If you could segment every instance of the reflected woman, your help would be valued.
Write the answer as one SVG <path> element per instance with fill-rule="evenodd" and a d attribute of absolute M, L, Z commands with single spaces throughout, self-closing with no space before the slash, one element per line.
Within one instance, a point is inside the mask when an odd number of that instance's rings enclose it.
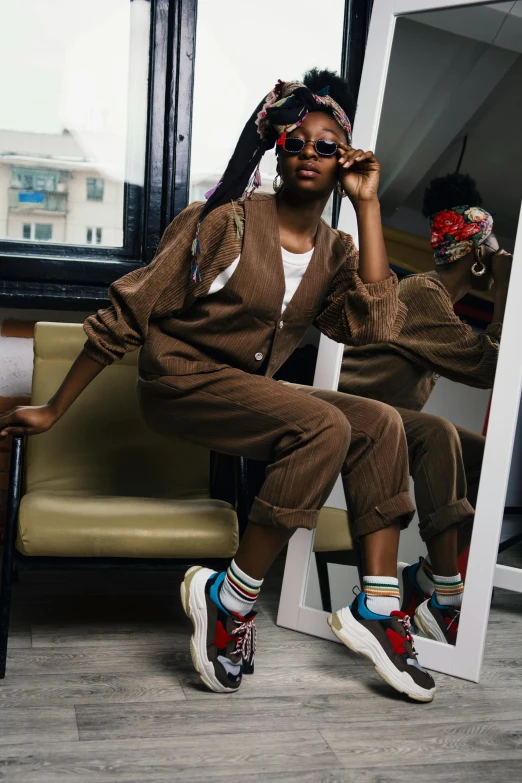
<path fill-rule="evenodd" d="M 0 418 L 4 433 L 33 434 L 50 428 L 101 369 L 131 350 L 140 348 L 138 393 L 144 418 L 151 428 L 167 436 L 181 437 L 218 452 L 269 462 L 266 478 L 250 512 L 248 526 L 228 571 L 219 573 L 195 566 L 187 572 L 182 588 L 183 606 L 195 625 L 190 653 L 203 681 L 214 692 L 233 692 L 240 686 L 243 673 L 252 671 L 255 603 L 268 568 L 298 527 L 312 528 L 341 471 L 365 557 L 365 593 L 330 619 L 335 632 L 351 648 L 369 656 L 388 683 L 419 701 L 431 701 L 435 688 L 433 678 L 417 663 L 408 617 L 400 612 L 397 573 L 397 549 L 400 529 L 408 524 L 415 512 L 409 494 L 407 445 L 400 417 L 390 406 L 345 394 L 273 381 L 274 374 L 296 348 L 312 322 L 331 339 L 352 345 L 395 339 L 403 324 L 407 308 L 399 301 L 397 279 L 388 267 L 377 196 L 379 166 L 372 152 L 352 148 L 349 116 L 353 107 L 344 82 L 334 74 L 313 72 L 301 83 L 279 82 L 258 106 L 243 131 L 223 177 L 206 202 L 191 205 L 168 226 L 152 263 L 127 275 L 110 287 L 111 306 L 86 320 L 87 345 L 54 398 L 43 408 L 22 408 Z M 359 254 L 350 236 L 331 229 L 320 217 L 337 185 L 350 197 L 358 217 Z M 256 194 L 261 157 L 275 145 L 279 159 L 274 195 Z M 227 119 L 226 100 L 221 117 L 209 117 L 209 126 Z"/>
<path fill-rule="evenodd" d="M 404 278 L 400 283 L 400 300 L 409 307 L 405 323 L 399 335 L 390 342 L 363 347 L 347 346 L 344 353 L 339 390 L 382 401 L 394 406 L 401 415 L 407 436 L 411 476 L 414 480 L 421 535 L 428 549 L 428 557 L 402 569 L 403 610 L 415 617 L 415 623 L 428 637 L 452 644 L 456 641 L 463 586 L 457 562 L 459 556 L 469 545 L 485 441 L 484 437 L 456 426 L 444 419 L 421 412 L 440 376 L 477 388 L 491 388 L 494 381 L 512 260 L 511 255 L 500 249 L 493 231 L 493 218 L 481 206 L 482 200 L 473 180 L 468 175 L 452 174 L 432 181 L 424 194 L 423 213 L 429 219 L 436 266 L 433 271 Z M 452 306 L 470 291 L 490 289 L 495 282 L 495 302 L 492 322 L 483 333 L 476 333 L 456 316 Z"/>

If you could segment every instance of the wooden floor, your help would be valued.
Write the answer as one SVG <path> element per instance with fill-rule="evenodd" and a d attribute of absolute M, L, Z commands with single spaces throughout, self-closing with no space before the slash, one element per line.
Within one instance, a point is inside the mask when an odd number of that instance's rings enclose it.
<path fill-rule="evenodd" d="M 23 574 L 14 591 L 13 626 L 6 680 L 0 682 L 0 782 L 5 783 L 143 783 L 147 781 L 221 781 L 228 783 L 351 783 L 423 783 L 500 781 L 509 783 L 522 780 L 522 595 L 496 590 L 481 684 L 477 685 L 436 674 L 438 693 L 430 706 L 408 702 L 383 683 L 370 665 L 341 646 L 278 628 L 274 624 L 281 573 L 281 565 L 269 579 L 259 606 L 257 670 L 234 696 L 207 693 L 192 669 L 188 652 L 189 625 L 182 612 L 178 597 L 180 576 L 165 574 Z"/>

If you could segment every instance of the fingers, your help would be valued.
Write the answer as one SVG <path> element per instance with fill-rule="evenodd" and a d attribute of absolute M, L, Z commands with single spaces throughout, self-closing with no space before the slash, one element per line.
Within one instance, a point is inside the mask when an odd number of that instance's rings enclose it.
<path fill-rule="evenodd" d="M 32 428 L 16 426 L 12 426 L 4 428 L 0 431 L 0 439 L 11 435 L 14 437 L 23 437 L 32 434 Z"/>
<path fill-rule="evenodd" d="M 15 410 L 12 410 L 0 416 L 0 429 L 3 429 L 7 425 L 16 423 L 17 419 L 16 420 Z"/>
<path fill-rule="evenodd" d="M 345 148 L 342 152 L 341 156 L 338 161 L 339 166 L 344 169 L 350 168 L 355 163 L 360 164 L 366 162 L 376 162 L 375 156 L 373 151 L 365 151 L 361 149 Z"/>

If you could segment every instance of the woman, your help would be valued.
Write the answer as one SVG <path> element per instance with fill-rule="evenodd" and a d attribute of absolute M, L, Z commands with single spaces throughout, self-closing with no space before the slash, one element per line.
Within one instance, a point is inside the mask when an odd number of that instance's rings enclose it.
<path fill-rule="evenodd" d="M 410 522 L 414 509 L 408 493 L 407 450 L 399 414 L 382 404 L 308 387 L 294 387 L 271 379 L 313 322 L 333 340 L 357 344 L 392 339 L 400 330 L 407 309 L 398 301 L 396 277 L 390 273 L 384 246 L 377 195 L 379 166 L 373 153 L 351 148 L 350 101 L 344 82 L 331 73 L 312 71 L 302 83 L 278 83 L 247 122 L 223 177 L 204 205 L 192 204 L 168 226 L 152 264 L 122 278 L 110 287 L 111 306 L 86 320 L 87 344 L 54 398 L 43 408 L 22 408 L 0 419 L 4 433 L 31 434 L 48 429 L 103 367 L 127 352 L 141 346 L 138 395 L 145 420 L 155 431 L 188 439 L 216 451 L 270 462 L 264 483 L 250 513 L 249 524 L 228 571 L 219 574 L 196 566 L 187 572 L 182 588 L 182 602 L 195 627 L 190 652 L 204 683 L 215 692 L 237 691 L 244 671 L 250 671 L 255 637 L 253 608 L 267 570 L 298 527 L 313 528 L 340 471 L 345 476 L 347 497 L 354 511 L 354 530 L 362 539 L 366 565 L 365 590 L 351 610 L 346 608 L 332 618 L 334 630 L 351 648 L 369 655 L 392 686 L 423 702 L 433 698 L 434 682 L 416 661 L 407 617 L 400 612 L 396 561 L 399 530 Z M 333 190 L 339 183 L 357 211 L 360 241 L 359 258 L 351 237 L 328 227 L 320 217 Z M 276 144 L 278 159 L 275 195 L 255 195 L 261 156 Z M 366 504 L 367 487 L 379 481 L 379 500 Z"/>
<path fill-rule="evenodd" d="M 436 266 L 433 271 L 404 278 L 400 284 L 400 299 L 409 309 L 402 332 L 392 341 L 361 348 L 348 346 L 344 354 L 339 389 L 394 405 L 403 419 L 408 444 L 411 474 L 414 480 L 421 535 L 427 546 L 429 557 L 403 569 L 403 610 L 414 616 L 416 624 L 431 638 L 455 645 L 463 586 L 457 562 L 458 555 L 468 548 L 484 448 L 484 437 L 453 425 L 445 419 L 421 413 L 440 375 L 475 388 L 491 388 L 494 381 L 512 260 L 511 255 L 500 249 L 493 232 L 493 218 L 482 207 L 482 200 L 473 180 L 468 175 L 452 174 L 432 181 L 424 194 L 423 212 L 429 220 Z M 495 301 L 492 321 L 483 334 L 477 334 L 454 314 L 453 305 L 472 290 L 489 290 L 495 282 Z"/>

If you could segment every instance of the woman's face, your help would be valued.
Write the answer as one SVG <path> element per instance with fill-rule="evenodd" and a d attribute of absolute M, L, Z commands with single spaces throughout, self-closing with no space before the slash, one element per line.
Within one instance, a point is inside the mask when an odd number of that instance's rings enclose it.
<path fill-rule="evenodd" d="M 307 142 L 301 152 L 296 154 L 290 154 L 280 147 L 277 148 L 278 154 L 279 170 L 285 190 L 292 193 L 308 199 L 318 199 L 329 195 L 337 183 L 339 154 L 337 153 L 329 157 L 318 155 L 312 142 L 323 139 L 347 144 L 345 133 L 332 116 L 324 112 L 311 112 L 299 128 L 288 134 L 288 137 L 299 137 Z"/>

